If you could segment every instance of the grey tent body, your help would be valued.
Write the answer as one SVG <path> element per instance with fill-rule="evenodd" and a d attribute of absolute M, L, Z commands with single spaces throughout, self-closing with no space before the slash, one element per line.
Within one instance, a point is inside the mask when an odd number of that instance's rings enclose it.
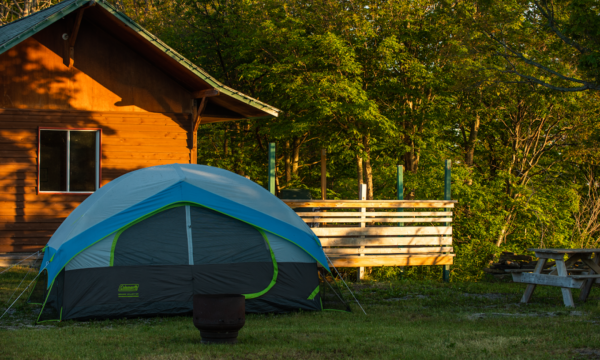
<path fill-rule="evenodd" d="M 323 254 L 317 239 L 310 238 L 311 232 L 289 207 L 252 181 L 224 170 L 197 165 L 172 164 L 139 170 L 126 175 L 129 179 L 116 180 L 91 196 L 67 218 L 47 245 L 41 272 L 45 278 L 37 286 L 44 295 L 42 312 L 39 320 L 83 319 L 185 314 L 191 312 L 194 294 L 243 294 L 246 298 L 246 311 L 251 313 L 286 312 L 297 310 L 322 310 L 317 263 Z M 222 178 L 220 187 L 237 186 L 220 200 L 209 187 Z M 140 184 L 142 194 L 148 188 L 147 198 L 127 189 L 134 183 Z M 243 206 L 242 195 L 264 200 L 252 208 L 251 201 Z M 157 190 L 149 177 L 160 179 L 164 184 Z M 289 226 L 288 222 L 280 222 L 276 219 L 292 219 L 294 226 Z M 194 193 L 190 183 L 203 191 Z M 238 198 L 238 202 L 228 202 L 227 198 Z M 120 200 L 114 193 L 124 194 Z"/>

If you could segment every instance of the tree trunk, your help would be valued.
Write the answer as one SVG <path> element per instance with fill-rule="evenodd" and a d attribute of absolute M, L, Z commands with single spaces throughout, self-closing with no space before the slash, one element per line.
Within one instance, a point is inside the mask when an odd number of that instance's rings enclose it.
<path fill-rule="evenodd" d="M 278 173 L 277 168 L 278 168 L 276 164 L 275 169 L 275 196 L 279 196 L 280 192 L 280 187 Z"/>
<path fill-rule="evenodd" d="M 299 138 L 294 138 L 293 142 L 293 146 L 292 167 L 292 173 L 293 177 L 298 175 L 299 162 L 300 142 Z"/>
<path fill-rule="evenodd" d="M 235 166 L 234 164 L 235 171 L 238 175 L 245 176 L 245 173 L 242 166 L 243 158 L 242 150 L 243 148 L 243 142 L 242 140 L 243 136 L 239 122 L 236 122 L 236 134 L 237 140 L 236 148 Z"/>
<path fill-rule="evenodd" d="M 416 150 L 415 143 L 409 135 L 406 135 L 404 143 L 411 149 L 405 153 L 404 158 L 404 162 L 405 170 L 416 174 L 418 171 L 418 167 L 420 158 L 420 154 L 418 150 Z"/>
<path fill-rule="evenodd" d="M 477 140 L 478 133 L 480 125 L 480 117 L 478 112 L 476 118 L 472 125 L 470 130 L 469 139 L 466 147 L 465 162 L 467 166 L 471 167 L 473 166 L 474 156 L 475 144 Z"/>
<path fill-rule="evenodd" d="M 361 155 L 359 154 L 356 155 L 357 165 L 357 175 L 358 183 L 359 185 L 364 184 L 363 167 L 363 160 Z"/>
<path fill-rule="evenodd" d="M 229 129 L 225 128 L 224 135 L 223 147 L 224 159 L 226 159 L 228 155 L 228 130 Z"/>
<path fill-rule="evenodd" d="M 364 184 L 363 167 L 363 161 L 362 157 L 360 153 L 358 153 L 357 155 L 356 153 L 357 167 L 357 171 L 358 189 L 358 197 L 360 200 L 360 185 Z"/>
<path fill-rule="evenodd" d="M 363 135 L 363 144 L 365 152 L 365 156 L 364 165 L 367 181 L 367 200 L 373 200 L 373 179 L 371 163 L 369 137 L 368 135 Z"/>
<path fill-rule="evenodd" d="M 496 241 L 496 246 L 499 247 L 501 246 L 504 241 L 505 237 L 506 237 L 506 233 L 508 230 L 509 225 L 511 221 L 512 215 L 513 214 L 509 214 L 502 226 L 500 233 Z"/>
<path fill-rule="evenodd" d="M 286 140 L 285 145 L 285 166 L 286 180 L 286 184 L 289 184 L 290 181 L 291 183 L 292 175 L 291 161 L 290 154 L 290 144 L 289 140 Z"/>

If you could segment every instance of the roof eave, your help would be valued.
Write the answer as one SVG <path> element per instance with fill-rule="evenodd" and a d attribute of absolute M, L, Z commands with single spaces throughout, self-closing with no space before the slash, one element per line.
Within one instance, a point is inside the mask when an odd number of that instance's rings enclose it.
<path fill-rule="evenodd" d="M 32 27 L 24 31 L 0 46 L 0 55 L 49 26 L 87 4 L 91 6 L 98 5 L 120 21 L 127 27 L 179 64 L 206 83 L 219 91 L 225 96 L 230 97 L 262 112 L 266 116 L 246 116 L 246 118 L 260 118 L 277 117 L 281 110 L 253 98 L 228 87 L 212 77 L 202 69 L 194 64 L 171 48 L 126 15 L 120 12 L 110 4 L 103 0 L 99 1 L 91 0 L 75 0 L 74 2 L 66 6 L 59 11 L 45 18 Z"/>
<path fill-rule="evenodd" d="M 272 117 L 277 117 L 281 110 L 271 106 L 253 98 L 228 87 L 218 81 L 187 59 L 178 53 L 155 36 L 142 27 L 126 15 L 120 12 L 110 4 L 103 2 L 97 2 L 102 8 L 109 12 L 127 26 L 147 41 L 151 43 L 178 63 L 186 68 L 214 88 L 218 90 L 223 94 L 235 99 L 260 110 Z M 261 119 L 266 117 L 257 117 Z"/>
<path fill-rule="evenodd" d="M 12 48 L 28 38 L 34 35 L 40 31 L 53 24 L 53 23 L 66 16 L 78 9 L 83 5 L 87 3 L 95 3 L 95 1 L 85 0 L 77 0 L 58 12 L 46 18 L 38 24 L 29 29 L 10 40 L 0 46 L 0 54 L 1 54 Z M 11 24 L 10 23 L 4 26 Z"/>

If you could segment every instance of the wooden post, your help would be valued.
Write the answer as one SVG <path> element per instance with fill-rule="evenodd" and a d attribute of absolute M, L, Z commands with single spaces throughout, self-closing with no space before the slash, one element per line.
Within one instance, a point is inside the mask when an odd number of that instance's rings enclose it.
<path fill-rule="evenodd" d="M 398 164 L 397 169 L 397 200 L 404 200 L 403 171 L 403 166 Z M 397 212 L 403 212 L 403 208 L 399 208 L 398 207 Z M 404 223 L 400 222 L 397 225 L 401 227 L 404 226 Z M 403 275 L 404 270 L 404 266 L 400 267 L 402 273 Z M 403 248 L 406 246 L 400 245 L 399 244 L 398 248 Z"/>
<path fill-rule="evenodd" d="M 562 296 L 563 294 L 563 299 L 565 306 L 570 307 L 574 307 L 575 305 L 572 296 L 571 289 L 569 288 L 561 288 Z M 558 276 L 561 277 L 566 277 L 568 276 L 568 272 L 565 263 L 564 259 L 555 259 L 556 267 L 558 271 Z"/>
<path fill-rule="evenodd" d="M 404 200 L 403 185 L 403 166 L 398 164 L 397 169 L 397 200 Z M 403 210 L 402 208 L 398 208 L 396 212 L 402 212 Z M 403 226 L 404 224 L 402 223 L 398 223 L 398 226 Z"/>
<path fill-rule="evenodd" d="M 326 201 L 326 189 L 327 185 L 326 178 L 326 149 L 322 149 L 321 152 L 321 185 L 322 195 L 321 199 Z"/>
<path fill-rule="evenodd" d="M 398 164 L 397 169 L 397 199 L 400 200 L 404 200 L 403 187 L 403 166 Z M 397 210 L 402 211 L 401 207 Z"/>
<path fill-rule="evenodd" d="M 367 184 L 359 184 L 359 200 L 366 200 L 367 196 Z M 361 214 L 361 220 L 360 227 L 362 228 L 366 227 L 366 223 L 364 221 L 366 218 L 366 208 L 360 208 Z M 361 281 L 364 276 L 364 272 L 365 268 L 359 266 L 357 276 L 357 281 Z M 360 252 L 359 256 L 365 256 L 364 253 L 365 246 L 361 244 L 359 253 Z M 365 236 L 360 236 L 361 239 L 365 239 Z"/>
<path fill-rule="evenodd" d="M 271 193 L 275 195 L 275 177 L 276 175 L 275 170 L 276 162 L 275 164 L 276 158 L 276 148 L 275 143 L 269 143 L 269 149 L 268 172 L 268 189 Z"/>
<path fill-rule="evenodd" d="M 444 178 L 445 182 L 444 191 L 444 200 L 451 200 L 451 160 L 445 160 L 445 174 Z M 443 282 L 449 282 L 450 269 L 449 265 L 443 265 Z M 446 226 L 450 226 L 452 224 L 446 223 Z"/>

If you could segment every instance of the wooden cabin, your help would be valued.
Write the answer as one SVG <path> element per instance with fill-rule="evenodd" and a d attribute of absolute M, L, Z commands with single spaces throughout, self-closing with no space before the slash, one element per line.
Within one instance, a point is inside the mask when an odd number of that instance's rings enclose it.
<path fill-rule="evenodd" d="M 200 124 L 277 116 L 277 109 L 225 86 L 170 48 L 108 3 L 85 0 L 68 0 L 0 28 L 0 253 L 31 253 L 43 247 L 63 220 L 88 196 L 101 186 L 130 171 L 150 166 L 172 163 L 197 163 L 196 133 Z"/>

